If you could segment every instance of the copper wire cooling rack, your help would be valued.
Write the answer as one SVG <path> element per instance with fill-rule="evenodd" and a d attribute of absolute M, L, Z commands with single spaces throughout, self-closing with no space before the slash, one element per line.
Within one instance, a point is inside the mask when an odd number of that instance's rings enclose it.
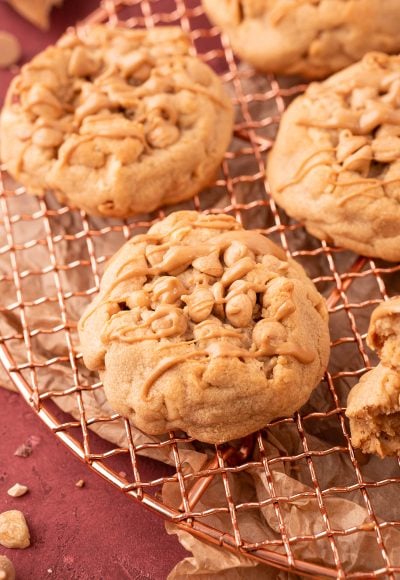
<path fill-rule="evenodd" d="M 191 36 L 194 52 L 217 71 L 233 96 L 236 112 L 235 140 L 222 165 L 220 174 L 213 188 L 180 207 L 215 213 L 228 213 L 280 243 L 287 252 L 302 263 L 326 298 L 330 311 L 332 335 L 332 361 L 324 380 L 313 395 L 315 404 L 307 407 L 293 417 L 275 421 L 259 434 L 245 440 L 240 448 L 221 446 L 209 447 L 210 460 L 199 472 L 186 475 L 179 454 L 189 440 L 171 433 L 164 442 L 147 444 L 148 448 L 170 448 L 175 464 L 169 471 L 161 464 L 140 456 L 146 445 L 133 445 L 129 424 L 125 421 L 128 444 L 124 447 L 110 446 L 94 450 L 90 427 L 120 420 L 116 415 L 91 417 L 86 408 L 83 393 L 91 389 L 101 392 L 102 384 L 84 374 L 76 333 L 77 315 L 97 291 L 104 262 L 109 258 L 108 241 L 112 237 L 120 245 L 133 234 L 144 230 L 174 208 L 168 208 L 141 220 L 93 220 L 83 212 L 74 211 L 56 204 L 51 196 L 39 199 L 27 195 L 23 188 L 10 188 L 6 174 L 2 170 L 0 200 L 2 213 L 0 257 L 8 267 L 0 276 L 0 290 L 12 287 L 12 299 L 2 300 L 1 318 L 17 317 L 14 331 L 0 334 L 0 360 L 19 391 L 43 421 L 70 450 L 99 474 L 130 497 L 198 537 L 267 564 L 302 574 L 346 578 L 395 577 L 400 571 L 400 554 L 394 562 L 391 532 L 400 526 L 399 517 L 390 504 L 382 513 L 382 493 L 392 498 L 400 492 L 399 464 L 396 460 L 380 461 L 379 477 L 371 477 L 367 461 L 352 450 L 344 409 L 348 390 L 372 364 L 365 340 L 369 314 L 379 301 L 399 292 L 399 266 L 366 259 L 308 237 L 301 225 L 292 221 L 274 204 L 264 186 L 266 153 L 272 145 L 280 117 L 290 99 L 303 90 L 303 86 L 273 77 L 262 77 L 235 59 L 228 42 L 208 21 L 199 2 L 194 0 L 105 0 L 87 20 L 131 27 L 178 24 Z M 254 541 L 247 531 L 245 535 L 238 524 L 239 513 L 272 505 L 279 531 L 279 538 Z M 263 502 L 236 503 L 231 488 L 233 475 L 257 468 L 264 472 L 270 497 Z M 316 501 L 316 513 L 322 522 L 321 530 L 291 536 L 283 508 L 310 498 Z M 369 524 L 348 522 L 340 528 L 333 526 L 327 504 L 328 497 L 345 498 L 358 493 L 358 502 L 368 514 Z M 347 570 L 342 557 L 342 540 L 359 538 L 367 534 L 378 566 Z M 225 505 L 216 509 L 230 517 L 229 531 L 205 522 L 211 512 L 198 507 L 201 498 L 216 477 L 222 478 Z M 278 464 L 306 470 L 310 484 L 309 492 L 284 495 L 276 493 L 274 470 Z M 294 430 L 301 446 L 301 453 L 267 456 L 262 437 L 284 429 Z M 325 487 L 321 482 L 321 473 L 337 455 L 351 466 L 352 478 Z M 317 545 L 323 541 L 331 556 L 329 564 L 298 558 L 298 546 Z M 41 337 L 63 339 L 64 349 L 45 360 L 38 355 L 37 340 Z M 165 481 L 178 483 L 182 501 L 178 508 L 167 505 L 158 492 Z M 51 400 L 61 396 L 75 398 L 80 420 L 73 420 L 59 411 Z M 42 378 L 61 366 L 68 369 L 70 379 L 56 391 Z M 56 323 L 31 326 L 32 312 L 44 306 L 52 309 Z M 63 260 L 57 248 L 78 246 L 75 260 Z M 59 231 L 57 221 L 73 215 L 71 231 Z M 325 432 L 326 446 L 314 448 L 312 436 Z M 31 264 L 29 256 L 36 247 L 43 251 L 40 263 Z M 91 282 L 84 287 L 79 284 L 82 272 L 89 274 Z"/>

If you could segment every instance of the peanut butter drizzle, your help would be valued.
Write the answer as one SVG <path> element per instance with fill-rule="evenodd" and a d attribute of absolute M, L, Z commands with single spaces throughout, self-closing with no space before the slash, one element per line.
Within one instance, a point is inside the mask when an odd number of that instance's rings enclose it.
<path fill-rule="evenodd" d="M 230 343 L 218 342 L 213 343 L 202 350 L 175 356 L 168 357 L 164 358 L 158 366 L 144 382 L 141 395 L 143 400 L 147 401 L 151 389 L 156 381 L 168 370 L 181 363 L 186 362 L 194 358 L 203 358 L 201 357 L 216 358 L 221 357 L 230 358 L 234 357 L 241 358 L 256 358 L 266 356 L 270 356 L 283 355 L 292 356 L 302 363 L 305 364 L 311 363 L 315 358 L 315 354 L 290 341 L 288 341 L 276 347 L 264 346 L 258 350 L 254 351 L 248 351 Z"/>
<path fill-rule="evenodd" d="M 62 153 L 59 158 L 60 162 L 64 164 L 69 163 L 71 157 L 77 148 L 81 145 L 94 140 L 99 136 L 95 135 L 75 135 L 79 138 L 74 142 L 69 142 L 63 149 Z"/>
<path fill-rule="evenodd" d="M 92 134 L 83 134 L 78 133 L 75 135 L 77 139 L 73 142 L 68 142 L 68 145 L 63 149 L 62 154 L 59 158 L 61 162 L 65 164 L 69 163 L 71 157 L 78 147 L 83 144 L 97 139 L 100 137 L 106 137 L 114 139 L 124 139 L 128 138 L 135 139 L 139 140 L 140 142 L 144 142 L 144 137 L 138 133 L 128 134 L 123 127 L 119 132 L 114 131 L 110 131 L 106 133 L 97 132 Z"/>
<path fill-rule="evenodd" d="M 218 219 L 214 219 L 210 221 L 205 221 L 195 222 L 192 224 L 194 228 L 220 229 L 227 229 L 227 224 L 230 230 L 236 231 L 240 230 L 240 224 L 234 224 L 233 228 L 231 222 L 223 219 L 223 216 L 219 216 Z"/>
<path fill-rule="evenodd" d="M 362 196 L 366 196 L 375 199 L 379 199 L 383 196 L 378 193 L 371 193 L 377 188 L 383 188 L 391 183 L 395 183 L 400 182 L 400 177 L 388 180 L 373 180 L 373 183 L 371 183 L 372 180 L 368 178 L 345 182 L 336 181 L 332 183 L 335 187 L 343 187 L 355 185 L 361 185 L 365 183 L 370 184 L 366 188 L 358 191 L 352 192 L 338 199 L 338 205 L 341 206 L 351 199 L 355 197 Z"/>
<path fill-rule="evenodd" d="M 222 108 L 227 109 L 228 105 L 221 99 L 220 99 L 215 95 L 208 91 L 206 87 L 198 84 L 184 84 L 183 83 L 175 85 L 178 90 L 185 90 L 199 94 L 201 94 L 209 99 Z"/>
<path fill-rule="evenodd" d="M 298 121 L 298 124 L 304 126 L 325 129 L 346 129 L 350 130 L 357 135 L 366 135 L 370 134 L 372 130 L 378 126 L 383 124 L 400 125 L 400 115 L 399 111 L 391 109 L 388 105 L 381 101 L 376 101 L 376 108 L 366 109 L 362 109 L 358 111 L 344 109 L 340 111 L 332 118 L 326 121 L 320 120 L 302 119 Z"/>
<path fill-rule="evenodd" d="M 159 365 L 144 382 L 142 391 L 141 395 L 145 402 L 148 397 L 149 392 L 153 385 L 166 371 L 180 363 L 188 360 L 189 354 L 188 353 L 178 356 L 172 357 L 168 357 L 164 358 Z M 194 358 L 207 356 L 207 351 L 195 351 L 192 353 L 190 353 L 190 358 Z"/>
<path fill-rule="evenodd" d="M 379 199 L 382 195 L 370 193 L 369 192 L 379 187 L 384 187 L 391 184 L 400 182 L 400 178 L 387 179 L 365 178 L 361 178 L 350 181 L 343 181 L 341 182 L 336 179 L 330 180 L 330 184 L 336 187 L 346 187 L 356 185 L 361 185 L 368 184 L 366 188 L 356 192 L 352 192 L 338 199 L 338 205 L 341 206 L 348 202 L 351 199 L 358 196 L 365 195 L 374 199 Z M 328 165 L 328 162 L 322 160 L 307 167 L 308 162 L 315 157 L 323 153 L 332 152 L 336 152 L 339 147 L 322 149 L 313 153 L 304 159 L 295 173 L 295 177 L 291 180 L 276 188 L 278 193 L 291 186 L 300 183 L 310 171 L 321 165 Z M 373 158 L 365 157 L 357 157 L 356 161 L 373 161 Z M 338 172 L 333 170 L 337 178 L 346 168 Z M 349 154 L 350 157 L 356 154 L 358 149 Z"/>
<path fill-rule="evenodd" d="M 309 161 L 321 154 L 335 152 L 337 148 L 328 148 L 322 149 L 313 153 L 304 159 L 295 173 L 295 177 L 293 179 L 278 187 L 277 188 L 277 192 L 281 192 L 286 188 L 292 185 L 298 184 L 311 170 L 321 165 L 329 165 L 329 162 L 326 160 L 321 160 L 316 162 L 310 166 L 306 167 Z"/>
<path fill-rule="evenodd" d="M 103 341 L 110 340 L 116 338 L 122 342 L 129 343 L 139 342 L 150 339 L 157 339 L 166 338 L 172 336 L 178 336 L 184 333 L 187 327 L 187 323 L 182 311 L 178 308 L 167 304 L 158 307 L 146 320 L 134 325 L 126 325 L 116 331 L 108 330 L 109 325 L 117 317 L 123 317 L 127 311 L 119 312 L 110 319 L 106 325 L 101 337 Z M 133 333 L 137 330 L 150 329 L 153 322 L 162 319 L 166 320 L 170 324 L 166 327 L 157 329 L 153 335 L 138 336 Z"/>
<path fill-rule="evenodd" d="M 191 339 L 193 340 L 174 342 L 169 342 L 166 344 L 161 344 L 157 347 L 157 351 L 161 351 L 166 349 L 175 348 L 182 348 L 186 346 L 195 344 L 199 340 L 197 339 Z"/>
<path fill-rule="evenodd" d="M 186 345 L 190 345 L 209 340 L 221 338 L 230 337 L 239 339 L 243 339 L 243 334 L 239 331 L 230 330 L 226 329 L 221 329 L 219 332 L 211 333 L 200 338 L 196 338 L 188 341 L 183 341 L 174 343 L 170 343 L 161 345 L 156 349 L 159 351 L 164 350 L 171 347 L 176 348 L 181 347 Z M 196 327 L 199 328 L 202 323 L 201 323 Z M 147 341 L 147 338 L 143 339 Z"/>

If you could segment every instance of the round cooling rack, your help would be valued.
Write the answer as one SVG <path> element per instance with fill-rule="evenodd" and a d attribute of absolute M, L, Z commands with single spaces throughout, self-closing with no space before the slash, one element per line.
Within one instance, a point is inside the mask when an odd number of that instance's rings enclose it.
<path fill-rule="evenodd" d="M 272 144 L 281 115 L 290 100 L 305 88 L 292 80 L 261 76 L 235 59 L 228 42 L 207 19 L 198 0 L 105 1 L 87 20 L 131 27 L 179 25 L 192 37 L 193 51 L 219 73 L 237 108 L 234 139 L 214 186 L 189 202 L 138 219 L 102 220 L 57 204 L 51 195 L 41 198 L 30 196 L 1 171 L 0 280 L 0 360 L 19 392 L 54 434 L 81 460 L 127 495 L 197 537 L 266 564 L 305 575 L 344 578 L 396 577 L 400 572 L 400 476 L 398 460 L 361 456 L 353 450 L 344 413 L 348 391 L 375 362 L 364 343 L 370 315 L 378 302 L 400 292 L 400 266 L 362 258 L 314 239 L 275 205 L 265 188 L 265 157 Z M 235 445 L 206 446 L 175 432 L 161 440 L 144 436 L 108 408 L 99 378 L 83 367 L 76 329 L 80 314 L 97 291 L 105 262 L 122 243 L 174 210 L 183 208 L 232 215 L 246 225 L 268 236 L 305 267 L 329 305 L 333 353 L 327 374 L 305 407 L 293 417 L 276 420 L 261 431 Z"/>

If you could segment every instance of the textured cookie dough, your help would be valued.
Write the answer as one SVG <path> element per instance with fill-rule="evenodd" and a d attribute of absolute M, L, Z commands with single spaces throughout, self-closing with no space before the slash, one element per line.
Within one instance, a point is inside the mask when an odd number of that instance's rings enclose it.
<path fill-rule="evenodd" d="M 390 53 L 400 52 L 400 3 L 395 0 L 203 0 L 203 4 L 211 20 L 221 27 L 229 36 L 233 49 L 238 55 L 261 71 L 280 74 L 299 75 L 312 79 L 323 78 L 357 61 L 370 51 L 375 50 Z"/>
<path fill-rule="evenodd" d="M 350 420 L 352 446 L 359 448 L 365 453 L 377 454 L 381 457 L 396 455 L 400 453 L 400 374 L 380 363 L 377 367 L 365 374 L 360 381 L 349 393 L 346 414 Z"/>
<path fill-rule="evenodd" d="M 364 375 L 359 382 L 349 393 L 346 414 L 350 420 L 351 437 L 353 446 L 358 447 L 365 453 L 374 453 L 382 457 L 400 454 L 400 297 L 395 297 L 381 303 L 372 314 L 367 339 L 367 343 L 372 349 L 376 350 L 382 361 L 378 366 Z"/>
<path fill-rule="evenodd" d="M 396 297 L 381 303 L 372 314 L 367 338 L 367 342 L 370 347 L 377 352 L 382 362 L 385 366 L 390 367 L 400 373 L 400 297 Z"/>
<path fill-rule="evenodd" d="M 109 402 L 116 411 L 130 419 L 135 426 L 150 434 L 161 434 L 174 429 L 181 429 L 201 441 L 219 443 L 249 434 L 276 417 L 290 415 L 305 403 L 325 370 L 329 354 L 328 316 L 324 301 L 302 268 L 267 238 L 253 231 L 245 231 L 234 218 L 223 215 L 202 215 L 195 212 L 177 212 L 151 227 L 147 234 L 135 236 L 120 249 L 110 262 L 102 279 L 100 291 L 78 323 L 84 361 L 88 368 L 100 372 Z"/>
<path fill-rule="evenodd" d="M 267 175 L 272 195 L 280 206 L 291 216 L 303 222 L 309 232 L 319 238 L 362 254 L 394 261 L 400 261 L 400 57 L 370 52 L 363 60 L 323 82 L 311 84 L 303 95 L 297 98 L 284 113 L 274 147 L 269 158 Z"/>
<path fill-rule="evenodd" d="M 189 54 L 190 46 L 188 37 L 177 27 L 159 27 L 153 30 L 112 28 L 100 25 L 93 25 L 65 34 L 58 42 L 34 58 L 11 83 L 1 118 L 1 157 L 11 175 L 34 194 L 51 188 L 61 201 L 85 210 L 91 214 L 122 217 L 152 210 L 164 204 L 179 202 L 192 197 L 213 180 L 231 138 L 233 122 L 233 107 L 218 77 L 208 66 Z"/>

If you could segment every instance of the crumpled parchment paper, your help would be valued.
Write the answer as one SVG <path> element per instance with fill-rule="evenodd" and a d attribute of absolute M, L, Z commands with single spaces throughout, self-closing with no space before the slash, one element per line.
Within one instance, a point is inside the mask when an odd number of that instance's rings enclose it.
<path fill-rule="evenodd" d="M 357 382 L 357 376 L 349 376 L 341 371 L 363 371 L 368 363 L 375 363 L 371 352 L 370 360 L 363 358 L 354 335 L 355 325 L 361 334 L 366 332 L 373 304 L 382 298 L 381 287 L 368 262 L 361 277 L 355 277 L 345 299 L 341 296 L 331 314 L 332 355 L 329 367 L 333 383 L 321 383 L 301 413 L 301 435 L 294 420 L 272 425 L 262 433 L 262 443 L 270 463 L 268 481 L 258 444 L 248 460 L 255 463 L 252 467 L 230 474 L 228 479 L 235 504 L 262 502 L 260 507 L 237 510 L 238 525 L 243 539 L 248 542 L 273 541 L 269 548 L 285 554 L 275 503 L 270 501 L 272 483 L 288 538 L 297 538 L 290 543 L 295 558 L 336 568 L 335 554 L 346 572 L 369 572 L 385 565 L 369 509 L 371 505 L 378 522 L 400 520 L 398 489 L 395 484 L 383 484 L 362 489 L 359 481 L 376 482 L 399 476 L 397 461 L 360 457 L 358 473 L 354 470 L 342 430 L 343 412 L 349 388 Z M 52 399 L 60 409 L 78 419 L 80 415 L 76 394 L 56 395 L 74 387 L 96 385 L 98 377 L 86 370 L 80 358 L 76 323 L 96 289 L 105 262 L 131 234 L 143 232 L 155 216 L 142 216 L 134 229 L 134 219 L 123 222 L 86 217 L 79 212 L 62 209 L 51 196 L 40 199 L 22 193 L 5 195 L 5 221 L 11 218 L 12 248 L 4 227 L 0 227 L 0 243 L 5 250 L 0 255 L 0 293 L 3 310 L 0 316 L 0 337 L 18 336 L 5 341 L 17 364 L 28 364 L 22 373 L 29 382 L 36 381 L 39 393 L 53 391 Z M 168 522 L 167 527 L 193 555 L 176 566 L 168 579 L 211 577 L 231 579 L 291 578 L 295 577 L 200 541 Z M 289 249 L 317 282 L 318 289 L 328 298 L 339 280 L 355 262 L 357 256 L 347 251 L 334 252 L 329 257 L 320 250 L 321 243 L 307 235 L 301 227 L 289 227 L 284 235 Z M 280 244 L 282 240 L 269 206 L 256 203 L 265 199 L 263 180 L 236 180 L 234 188 L 236 203 L 249 203 L 240 215 L 245 226 L 260 229 Z M 244 128 L 237 132 L 231 149 L 235 158 L 225 161 L 220 178 L 254 175 L 258 170 L 253 157 L 248 154 L 249 137 Z M 252 140 L 265 150 L 276 129 L 276 101 L 254 103 L 251 112 L 254 119 L 271 118 L 271 123 L 253 130 Z M 212 455 L 213 448 L 186 443 L 178 447 L 184 474 L 197 473 Z M 113 415 L 101 386 L 82 391 L 86 420 Z M 117 421 L 95 423 L 89 428 L 116 446 L 127 446 L 124 421 Z M 222 477 L 216 476 L 196 507 L 196 511 L 227 506 Z M 391 525 L 379 529 L 391 565 L 400 567 L 400 533 Z M 224 187 L 216 186 L 200 195 L 200 209 L 227 207 L 231 202 Z M 21 313 L 10 261 L 16 262 L 33 355 L 30 361 L 22 336 Z M 232 529 L 230 513 L 220 512 L 201 518 L 202 522 L 229 533 Z M 165 483 L 162 490 L 164 502 L 176 507 L 182 502 L 178 483 Z M 145 449 L 142 453 L 158 461 L 176 465 L 170 447 Z M 383 278 L 390 293 L 399 293 L 399 274 L 386 275 L 383 263 Z M 132 427 L 134 445 L 161 441 Z M 267 91 L 267 79 L 259 79 L 256 86 L 244 78 L 243 89 L 252 92 Z M 8 388 L 12 386 L 8 375 L 0 368 L 0 384 Z M 73 346 L 76 374 L 72 370 L 68 343 Z M 281 223 L 293 226 L 292 222 L 280 212 Z M 317 541 L 306 540 L 311 533 L 319 536 Z M 32 359 L 37 365 L 33 371 L 28 367 Z M 178 208 L 194 209 L 191 202 Z M 323 493 L 315 494 L 315 481 Z M 340 532 L 330 538 L 329 530 Z M 302 249 L 309 253 L 298 255 Z"/>

